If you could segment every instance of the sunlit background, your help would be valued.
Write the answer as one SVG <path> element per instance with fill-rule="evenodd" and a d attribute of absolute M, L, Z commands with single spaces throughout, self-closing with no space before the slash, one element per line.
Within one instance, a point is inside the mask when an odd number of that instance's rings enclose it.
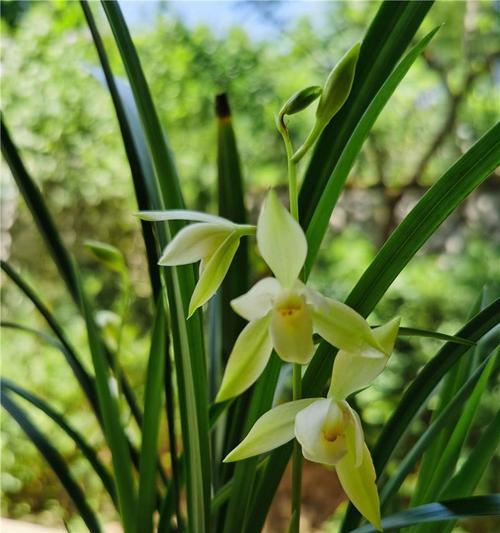
<path fill-rule="evenodd" d="M 246 202 L 253 218 L 268 186 L 284 186 L 286 178 L 284 151 L 272 118 L 284 101 L 295 91 L 307 85 L 321 84 L 331 67 L 354 41 L 362 38 L 379 2 L 120 2 L 132 32 L 163 125 L 176 158 L 188 207 L 216 212 L 216 127 L 212 103 L 217 92 L 229 93 L 246 186 Z M 40 186 L 66 242 L 82 266 L 101 311 L 116 311 L 119 289 L 115 277 L 98 266 L 82 244 L 87 238 L 115 244 L 126 256 L 135 295 L 125 330 L 124 366 L 140 396 L 151 316 L 147 298 L 150 290 L 129 170 L 110 97 L 94 76 L 98 60 L 79 5 L 68 1 L 2 1 L 2 113 L 33 177 Z M 402 83 L 377 122 L 350 176 L 348 187 L 336 209 L 313 276 L 314 283 L 326 293 L 341 299 L 349 292 L 382 243 L 430 184 L 498 119 L 500 74 L 500 2 L 436 2 L 421 28 L 420 36 L 442 22 L 444 26 Z M 369 320 L 374 324 L 399 314 L 406 325 L 453 333 L 467 319 L 484 286 L 500 282 L 499 174 L 491 176 L 453 215 L 398 278 Z M 83 531 L 68 497 L 37 451 L 10 418 L 2 415 L 2 515 L 61 527 L 64 520 Z M 49 303 L 58 318 L 84 346 L 84 327 L 65 291 L 3 160 L 1 184 L 1 254 L 20 270 Z M 2 375 L 19 382 L 55 405 L 95 444 L 103 439 L 60 353 L 24 332 L 2 329 Z M 367 440 L 372 443 L 406 384 L 440 346 L 434 339 L 401 340 L 387 372 L 357 398 L 366 425 Z M 304 480 L 304 531 L 336 531 L 334 512 L 342 497 L 333 474 L 308 464 Z M 113 522 L 112 508 L 98 481 L 70 441 L 58 433 L 47 418 L 33 413 L 33 417 L 63 453 L 97 509 Z M 7 279 L 2 279 L 3 319 L 42 329 L 46 326 L 31 305 Z M 269 531 L 283 531 L 288 506 L 289 485 L 285 479 L 271 512 Z M 468 443 L 473 447 L 477 429 L 489 419 L 500 398 L 497 390 L 484 398 Z M 95 6 L 116 74 L 124 73 L 104 17 Z M 499 457 L 480 483 L 490 492 L 500 492 Z M 309 130 L 311 114 L 290 120 L 296 146 Z M 469 522 L 456 531 L 494 531 L 492 522 Z M 405 502 L 412 489 L 412 477 L 400 493 Z M 255 277 L 262 275 L 263 263 L 253 257 Z M 409 437 L 414 440 L 426 423 L 424 416 Z"/>

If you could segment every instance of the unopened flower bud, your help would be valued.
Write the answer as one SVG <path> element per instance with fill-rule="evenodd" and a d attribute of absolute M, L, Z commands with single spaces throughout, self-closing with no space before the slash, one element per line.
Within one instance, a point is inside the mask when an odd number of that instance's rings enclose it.
<path fill-rule="evenodd" d="M 327 79 L 320 98 L 316 113 L 317 120 L 326 125 L 341 108 L 347 99 L 351 90 L 360 49 L 360 43 L 358 42 L 347 52 L 335 66 L 330 73 Z"/>
<path fill-rule="evenodd" d="M 302 146 L 297 150 L 292 159 L 294 162 L 298 162 L 312 146 L 323 130 L 335 115 L 342 107 L 346 101 L 350 93 L 353 81 L 361 44 L 358 42 L 343 56 L 330 73 L 323 88 L 316 112 L 316 121 L 311 131 Z"/>
<path fill-rule="evenodd" d="M 292 95 L 283 106 L 280 112 L 280 117 L 295 114 L 305 109 L 321 95 L 323 89 L 319 86 L 310 86 L 299 91 Z"/>

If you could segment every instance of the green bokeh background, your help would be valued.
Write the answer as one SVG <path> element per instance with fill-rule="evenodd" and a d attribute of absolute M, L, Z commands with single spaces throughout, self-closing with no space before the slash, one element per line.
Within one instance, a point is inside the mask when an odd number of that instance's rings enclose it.
<path fill-rule="evenodd" d="M 89 286 L 101 310 L 117 311 L 120 287 L 116 277 L 98 265 L 83 244 L 87 238 L 114 244 L 126 257 L 134 295 L 124 334 L 123 365 L 141 398 L 151 316 L 147 271 L 129 170 L 109 94 L 90 74 L 98 59 L 77 2 L 33 2 L 2 2 L 2 113 L 32 175 L 39 184 L 66 243 L 83 268 Z M 246 185 L 246 202 L 253 219 L 268 186 L 284 187 L 286 171 L 283 147 L 272 118 L 286 98 L 305 85 L 321 84 L 331 67 L 354 41 L 360 39 L 378 6 L 377 2 L 331 2 L 327 17 L 320 29 L 305 16 L 284 25 L 277 18 L 275 37 L 257 41 L 237 26 L 221 37 L 205 26 L 189 28 L 164 4 L 152 24 L 133 27 L 133 34 L 161 120 L 175 155 L 187 204 L 192 209 L 216 211 L 216 128 L 213 107 L 215 93 L 227 91 L 230 99 Z M 499 118 L 499 3 L 487 2 L 438 2 L 431 10 L 419 34 L 446 23 L 402 83 L 377 122 L 351 174 L 348 185 L 333 216 L 311 281 L 326 294 L 344 299 L 385 238 L 431 183 Z M 466 319 L 483 286 L 500 282 L 499 237 L 499 175 L 493 175 L 441 228 L 395 282 L 369 320 L 376 324 L 400 314 L 405 325 L 454 333 Z M 40 456 L 9 416 L 2 415 L 2 515 L 59 525 L 65 520 L 79 528 L 71 503 Z M 41 293 L 78 347 L 86 344 L 84 327 L 69 299 L 3 160 L 2 165 L 2 257 L 13 263 Z M 107 457 L 101 434 L 60 354 L 24 333 L 3 329 L 2 333 L 2 374 L 34 391 L 62 411 Z M 368 441 L 372 443 L 405 387 L 441 344 L 433 339 L 401 339 L 388 369 L 371 388 L 359 395 Z M 59 434 L 45 417 L 33 412 L 33 418 L 60 449 L 96 507 L 112 521 L 112 510 L 97 480 L 70 441 Z M 8 280 L 2 279 L 2 318 L 38 328 L 46 326 L 33 308 Z M 467 446 L 472 446 L 500 400 L 497 386 L 483 400 Z M 310 112 L 290 120 L 296 146 L 304 138 L 312 121 Z M 116 74 L 124 73 L 102 13 L 99 20 Z M 483 478 L 481 489 L 500 492 L 498 457 Z M 256 17 L 270 17 L 273 5 L 250 5 Z M 409 440 L 416 438 L 429 417 L 426 413 L 413 428 Z M 467 531 L 487 531 L 491 523 L 473 524 L 462 525 Z M 253 255 L 255 278 L 262 273 L 263 264 Z M 412 477 L 401 491 L 403 501 L 412 491 Z M 437 143 L 430 159 L 424 156 Z"/>

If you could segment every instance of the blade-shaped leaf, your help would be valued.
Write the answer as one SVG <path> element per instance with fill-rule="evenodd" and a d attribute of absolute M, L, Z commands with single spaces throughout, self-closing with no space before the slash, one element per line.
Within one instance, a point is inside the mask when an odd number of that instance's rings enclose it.
<path fill-rule="evenodd" d="M 110 388 L 110 382 L 111 376 L 107 365 L 104 351 L 94 319 L 94 313 L 81 287 L 81 282 L 77 276 L 77 281 L 82 308 L 86 324 L 89 345 L 96 378 L 96 388 L 106 439 L 111 450 L 119 509 L 125 533 L 135 532 L 136 500 L 134 481 L 132 475 L 132 462 L 127 439 L 121 421 L 117 402 Z"/>
<path fill-rule="evenodd" d="M 473 517 L 500 516 L 500 495 L 496 494 L 491 495 L 479 496 L 431 503 L 407 510 L 403 512 L 395 514 L 382 520 L 382 526 L 384 531 L 391 531 L 417 524 L 429 522 L 439 522 L 451 520 L 456 520 L 462 518 Z M 375 533 L 377 530 L 370 525 L 368 525 L 355 529 L 350 533 Z"/>
<path fill-rule="evenodd" d="M 149 190 L 154 186 L 154 176 L 145 146 L 141 144 L 142 136 L 133 133 L 140 128 L 140 121 L 134 106 L 129 104 L 134 100 L 130 88 L 125 82 L 114 78 L 104 45 L 100 35 L 89 5 L 85 0 L 80 3 L 92 36 L 103 71 L 92 69 L 92 73 L 101 81 L 106 83 L 112 99 L 120 129 L 124 142 L 124 147 L 129 164 L 134 185 L 135 193 L 139 209 L 150 209 L 154 207 L 150 201 L 152 194 Z M 156 298 L 160 290 L 160 281 L 157 264 L 158 256 L 152 226 L 141 221 L 141 225 L 148 261 L 148 268 L 153 291 Z"/>
<path fill-rule="evenodd" d="M 144 415 L 142 429 L 142 440 L 140 460 L 137 523 L 137 532 L 146 533 L 153 530 L 153 512 L 155 507 L 156 485 L 157 444 L 159 431 L 160 416 L 162 405 L 162 393 L 167 344 L 166 343 L 166 324 L 164 308 L 160 300 L 157 310 L 152 336 L 145 386 Z"/>
<path fill-rule="evenodd" d="M 86 458 L 96 473 L 100 478 L 112 500 L 116 505 L 116 498 L 113 478 L 107 468 L 103 465 L 96 452 L 83 436 L 68 423 L 63 415 L 59 413 L 46 402 L 34 394 L 7 379 L 1 378 L 0 385 L 2 389 L 16 394 L 42 411 L 56 423 L 74 442 L 78 448 Z"/>
<path fill-rule="evenodd" d="M 44 340 L 49 341 L 51 344 L 60 349 L 94 411 L 98 420 L 101 419 L 95 388 L 95 384 L 93 380 L 85 369 L 76 351 L 67 338 L 62 327 L 46 305 L 30 285 L 26 282 L 24 278 L 11 267 L 8 263 L 1 261 L 1 268 L 33 304 L 43 317 L 57 338 L 58 343 L 54 344 L 46 334 L 43 335 Z M 14 327 L 39 335 L 35 330 L 15 325 Z"/>
<path fill-rule="evenodd" d="M 17 185 L 33 217 L 57 267 L 74 301 L 78 304 L 78 298 L 75 279 L 70 256 L 63 243 L 55 224 L 39 189 L 27 171 L 5 124 L 2 116 L 1 125 L 1 145 L 2 153 L 10 168 Z"/>
<path fill-rule="evenodd" d="M 210 516 L 209 502 L 210 490 L 210 454 L 208 422 L 208 396 L 202 327 L 200 313 L 196 313 L 189 321 L 185 321 L 189 301 L 194 285 L 194 272 L 191 266 L 162 269 L 170 307 L 175 361 L 179 394 L 179 404 L 185 456 L 188 516 L 190 530 L 201 531 L 208 529 Z M 155 208 L 184 209 L 184 204 L 175 167 L 156 113 L 146 80 L 136 51 L 118 3 L 114 2 L 102 2 L 127 73 L 143 129 L 161 195 L 161 205 Z M 170 229 L 179 229 L 183 224 L 176 222 L 169 222 Z M 160 242 L 161 246 L 165 246 L 167 242 Z"/>
<path fill-rule="evenodd" d="M 474 491 L 485 471 L 492 457 L 497 453 L 500 442 L 500 410 L 485 430 L 480 439 L 475 445 L 467 458 L 462 465 L 459 470 L 444 486 L 439 499 L 455 498 L 470 495 Z M 443 527 L 438 528 L 434 526 L 429 525 L 425 527 L 425 533 L 451 533 L 455 522 L 453 522 Z M 416 527 L 415 531 L 424 533 L 422 528 Z"/>
<path fill-rule="evenodd" d="M 417 485 L 412 495 L 411 501 L 412 507 L 425 502 L 423 495 L 426 491 L 432 479 L 435 477 L 436 467 L 442 456 L 443 450 L 447 447 L 454 427 L 450 427 L 444 429 L 434 441 L 432 445 L 425 453 L 420 464 Z M 433 421 L 441 412 L 473 369 L 476 357 L 479 353 L 483 351 L 485 341 L 484 337 L 476 347 L 473 354 L 462 359 L 445 377 L 439 392 L 439 403 L 432 415 Z M 484 288 L 478 300 L 471 313 L 470 317 L 474 316 L 478 311 L 482 309 L 494 299 L 493 291 Z M 437 495 L 426 501 L 436 500 L 439 496 Z"/>
<path fill-rule="evenodd" d="M 89 529 L 93 533 L 99 533 L 102 531 L 99 523 L 93 511 L 90 507 L 81 488 L 74 479 L 69 470 L 63 458 L 59 452 L 39 430 L 25 413 L 9 396 L 3 389 L 0 393 L 0 402 L 7 412 L 12 416 L 46 460 L 59 479 L 75 505 L 80 515 Z"/>
<path fill-rule="evenodd" d="M 396 471 L 385 484 L 381 493 L 381 506 L 384 507 L 392 496 L 399 488 L 425 450 L 432 442 L 436 437 L 441 429 L 447 425 L 454 422 L 454 414 L 458 412 L 464 402 L 467 402 L 465 410 L 469 409 L 470 399 L 476 397 L 480 398 L 487 384 L 496 361 L 496 358 L 490 356 L 479 366 L 459 390 L 443 410 L 406 454 L 404 458 L 400 463 Z M 446 460 L 446 450 L 443 455 L 442 460 L 438 463 L 437 468 L 443 468 L 448 470 L 450 465 Z M 447 472 L 449 476 L 451 472 Z"/>

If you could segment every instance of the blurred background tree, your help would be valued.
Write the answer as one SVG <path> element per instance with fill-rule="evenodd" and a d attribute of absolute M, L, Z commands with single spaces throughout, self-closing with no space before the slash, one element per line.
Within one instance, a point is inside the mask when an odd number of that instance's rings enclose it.
<path fill-rule="evenodd" d="M 110 98 L 90 71 L 99 64 L 78 3 L 70 1 L 2 1 L 2 110 L 14 138 L 56 217 L 64 239 L 85 269 L 102 310 L 113 310 L 118 303 L 118 282 L 98 266 L 82 244 L 89 238 L 111 243 L 125 253 L 135 295 L 125 331 L 125 367 L 140 394 L 147 332 L 151 322 L 147 301 L 149 289 L 130 176 Z M 247 205 L 254 217 L 265 189 L 284 183 L 285 157 L 272 117 L 286 98 L 305 85 L 321 84 L 330 68 L 353 42 L 361 38 L 379 3 L 349 1 L 323 4 L 321 25 L 315 16 L 287 17 L 288 2 L 237 2 L 230 7 L 256 27 L 267 26 L 264 39 L 237 25 L 218 33 L 206 25 L 189 25 L 171 3 L 154 2 L 147 24 L 136 19 L 131 28 L 163 124 L 176 157 L 189 208 L 215 211 L 216 135 L 213 107 L 215 93 L 229 92 L 247 188 Z M 421 29 L 422 35 L 440 22 L 445 24 L 423 57 L 417 61 L 378 120 L 351 175 L 348 188 L 335 211 L 312 281 L 325 292 L 340 298 L 345 297 L 383 241 L 430 184 L 498 118 L 500 70 L 498 2 L 436 2 Z M 490 179 L 457 211 L 397 280 L 372 317 L 373 324 L 400 313 L 404 325 L 437 329 L 450 334 L 466 318 L 483 285 L 499 281 L 499 174 Z M 52 524 L 72 519 L 72 508 L 55 478 L 14 423 L 2 415 L 2 515 L 31 518 Z M 49 300 L 54 312 L 79 340 L 83 336 L 82 325 L 60 287 L 58 277 L 6 167 L 2 161 L 2 257 L 17 266 Z M 19 381 L 53 402 L 96 442 L 101 439 L 59 354 L 23 333 L 2 330 L 3 375 Z M 440 346 L 435 340 L 402 340 L 389 368 L 373 388 L 357 397 L 367 423 L 368 440 L 375 436 L 408 379 Z M 8 281 L 2 285 L 3 318 L 43 328 L 42 321 Z M 110 508 L 97 483 L 69 442 L 53 435 L 103 513 Z M 314 528 L 330 515 L 337 502 L 305 510 Z M 290 122 L 296 143 L 305 136 L 312 117 L 306 114 Z M 494 391 L 481 406 L 478 428 L 500 399 Z M 484 484 L 498 492 L 498 460 Z M 107 42 L 115 74 L 123 71 L 110 38 Z M 51 424 L 42 416 L 36 417 L 42 428 L 51 431 Z M 431 143 L 421 143 L 422 133 L 431 134 Z M 402 497 L 412 490 L 406 485 Z"/>

